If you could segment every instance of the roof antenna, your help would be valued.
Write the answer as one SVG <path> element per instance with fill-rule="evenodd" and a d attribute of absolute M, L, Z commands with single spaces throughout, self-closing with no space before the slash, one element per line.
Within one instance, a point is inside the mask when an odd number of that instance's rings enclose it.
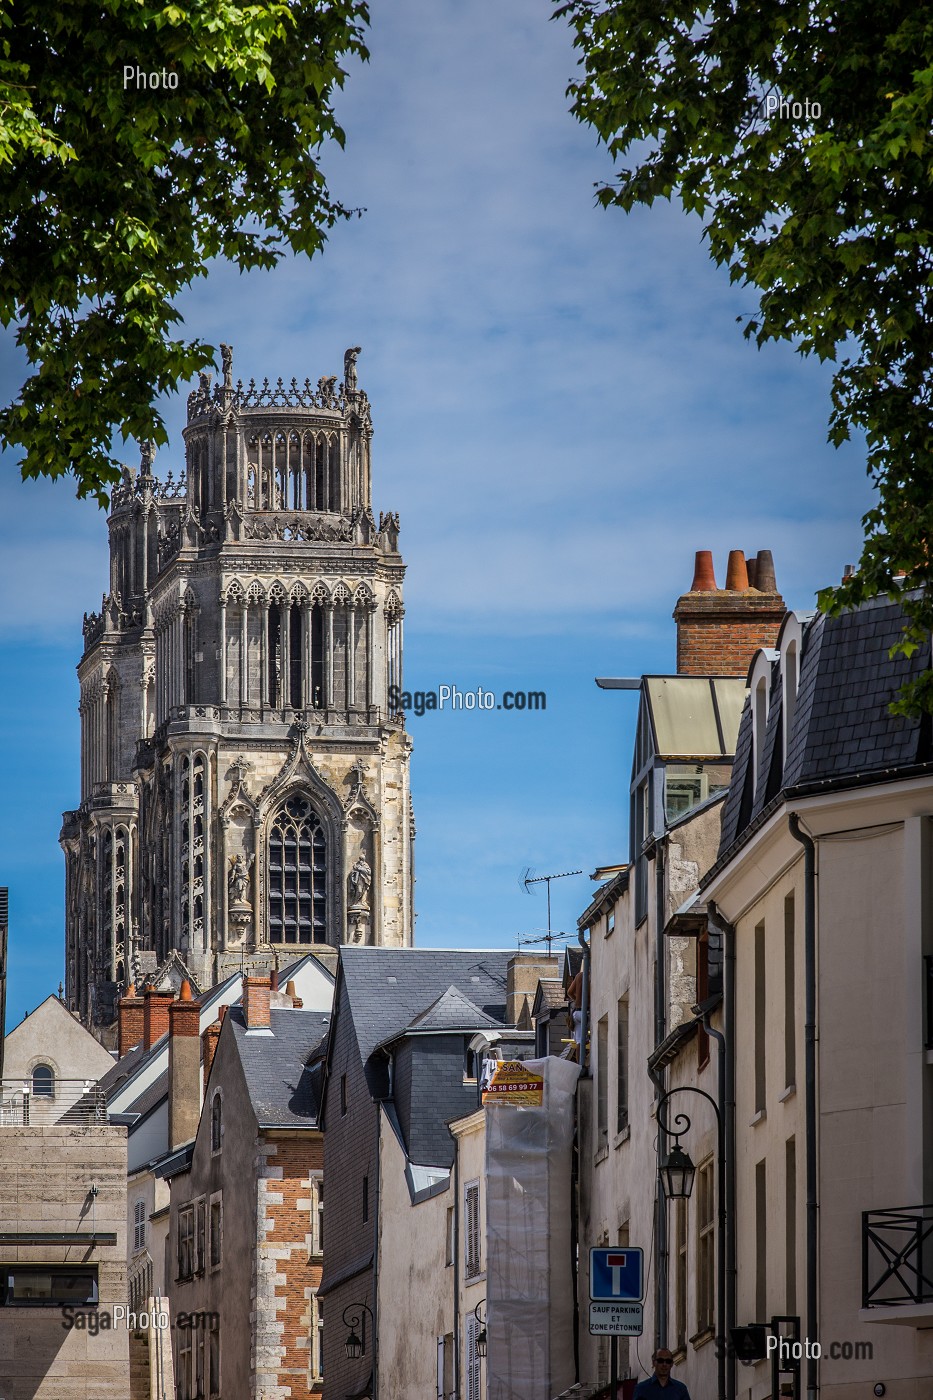
<path fill-rule="evenodd" d="M 582 870 L 575 870 L 536 877 L 529 866 L 525 871 L 521 881 L 527 894 L 534 893 L 529 887 L 534 884 L 546 883 L 547 895 L 547 928 L 548 952 L 550 956 L 550 940 L 552 936 L 561 936 L 552 934 L 551 913 L 551 881 L 582 874 Z"/>

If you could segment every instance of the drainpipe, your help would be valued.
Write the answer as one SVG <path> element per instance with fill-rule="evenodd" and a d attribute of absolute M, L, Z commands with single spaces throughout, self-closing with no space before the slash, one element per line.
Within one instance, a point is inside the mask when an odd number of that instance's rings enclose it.
<path fill-rule="evenodd" d="M 460 1262 L 459 1242 L 460 1238 L 460 1164 L 459 1160 L 460 1142 L 459 1137 L 455 1142 L 454 1173 L 454 1204 L 453 1215 L 454 1227 L 453 1250 L 453 1369 L 454 1395 L 459 1397 L 461 1393 L 460 1386 L 460 1352 L 459 1347 L 460 1325 L 460 1282 L 459 1278 Z"/>
<path fill-rule="evenodd" d="M 660 839 L 655 842 L 655 887 L 656 893 L 655 928 L 655 1047 L 659 1046 L 664 1040 L 666 1032 L 668 987 L 666 974 L 665 911 L 665 845 Z M 668 1221 L 666 1203 L 659 1174 L 656 1178 L 656 1225 L 657 1252 L 655 1348 L 667 1345 L 669 1278 Z M 658 1163 L 662 1160 L 662 1133 L 658 1127 Z M 660 1093 L 664 1093 L 664 1082 L 660 1077 L 654 1081 Z"/>
<path fill-rule="evenodd" d="M 806 1334 L 808 1338 L 818 1338 L 818 1284 L 817 1261 L 818 1239 L 818 1208 L 816 1084 L 816 943 L 815 868 L 816 842 L 802 828 L 798 814 L 792 811 L 789 816 L 789 832 L 804 848 L 805 1018 L 805 1120 L 806 1142 L 806 1257 L 807 1297 Z M 807 1360 L 807 1400 L 816 1400 L 819 1387 L 817 1358 L 810 1355 Z"/>
<path fill-rule="evenodd" d="M 717 1222 L 717 1248 L 719 1256 L 717 1275 L 717 1316 L 719 1320 L 720 1339 L 717 1356 L 717 1375 L 719 1400 L 735 1400 L 735 1388 L 728 1389 L 731 1377 L 727 1373 L 727 1348 L 728 1332 L 722 1336 L 722 1324 L 726 1317 L 727 1284 L 726 1279 L 726 1206 L 728 1161 L 725 1144 L 726 1133 L 723 1116 L 726 1099 L 726 1038 L 719 1030 L 711 1025 L 709 1011 L 701 1019 L 707 1034 L 715 1039 L 718 1045 L 717 1066 L 719 1110 L 717 1144 L 719 1159 L 718 1175 L 719 1179 Z"/>
<path fill-rule="evenodd" d="M 581 1002 L 580 1008 L 581 1012 L 580 1071 L 581 1077 L 588 1077 L 590 1072 L 587 1051 L 589 1003 L 590 963 L 590 947 L 585 936 L 585 930 L 578 929 L 578 940 L 583 951 Z"/>
<path fill-rule="evenodd" d="M 736 1359 L 731 1346 L 731 1330 L 736 1324 L 737 1288 L 736 1233 L 736 1125 L 735 1098 L 735 929 L 711 901 L 708 906 L 710 921 L 721 932 L 723 956 L 723 1001 L 725 1036 L 720 1038 L 719 1075 L 719 1089 L 723 1128 L 725 1160 L 725 1335 L 729 1360 L 726 1377 L 726 1400 L 735 1400 L 737 1392 Z"/>
<path fill-rule="evenodd" d="M 667 1218 L 666 1201 L 658 1172 L 656 1174 L 654 1212 L 655 1222 L 655 1237 L 658 1242 L 658 1265 L 655 1275 L 655 1323 L 653 1345 L 655 1350 L 666 1344 L 667 1324 L 667 1291 L 666 1258 Z M 665 1082 L 663 1072 L 649 1066 L 649 1076 L 656 1088 L 656 1101 L 665 1091 Z M 659 1164 L 663 1160 L 665 1149 L 661 1128 L 659 1124 L 656 1131 L 656 1159 Z"/>

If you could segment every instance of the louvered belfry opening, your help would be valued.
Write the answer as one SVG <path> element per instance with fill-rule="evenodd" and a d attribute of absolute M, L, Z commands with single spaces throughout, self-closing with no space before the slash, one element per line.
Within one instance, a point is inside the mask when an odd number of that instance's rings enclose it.
<path fill-rule="evenodd" d="M 288 799 L 272 823 L 269 841 L 269 938 L 271 943 L 295 945 L 326 941 L 326 897 L 327 851 L 325 832 L 319 816 L 306 796 L 297 793 Z"/>

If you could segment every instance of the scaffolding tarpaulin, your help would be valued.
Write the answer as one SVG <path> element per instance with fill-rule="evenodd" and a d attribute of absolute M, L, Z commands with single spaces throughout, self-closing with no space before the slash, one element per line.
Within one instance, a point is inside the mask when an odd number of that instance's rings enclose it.
<path fill-rule="evenodd" d="M 572 1216 L 571 1166 L 575 1089 L 580 1067 L 574 1063 L 554 1057 L 523 1062 L 524 1073 L 544 1080 L 543 1103 L 521 1102 L 521 1094 L 503 1093 L 486 1099 L 487 1371 L 489 1400 L 548 1400 L 574 1382 Z"/>

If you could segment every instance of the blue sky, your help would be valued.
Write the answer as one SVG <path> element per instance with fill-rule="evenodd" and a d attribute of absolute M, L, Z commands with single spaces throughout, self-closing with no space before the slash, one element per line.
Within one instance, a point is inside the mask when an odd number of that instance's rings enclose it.
<path fill-rule="evenodd" d="M 755 302 L 708 261 L 697 223 L 666 204 L 630 215 L 596 208 L 592 187 L 612 171 L 594 136 L 569 116 L 564 91 L 575 65 L 568 32 L 539 0 L 396 0 L 375 8 L 370 64 L 354 67 L 338 106 L 349 140 L 324 160 L 334 194 L 368 212 L 335 230 L 322 256 L 245 277 L 218 265 L 180 302 L 190 334 L 233 343 L 236 375 L 292 378 L 340 373 L 344 347 L 362 345 L 358 374 L 374 405 L 374 508 L 400 511 L 406 564 L 406 685 L 545 689 L 545 714 L 445 713 L 410 719 L 417 840 L 417 940 L 425 945 L 506 946 L 546 926 L 545 899 L 522 892 L 520 874 L 593 868 L 625 858 L 627 790 L 635 699 L 595 689 L 593 676 L 674 669 L 673 603 L 691 582 L 694 549 L 712 548 L 721 584 L 729 548 L 771 548 L 785 600 L 801 607 L 859 556 L 860 518 L 871 502 L 859 448 L 826 445 L 829 371 L 781 346 L 759 352 L 743 340 L 735 319 Z M 63 970 L 63 862 L 57 843 L 61 812 L 78 802 L 77 664 L 83 611 L 97 607 L 107 581 L 105 517 L 63 483 L 22 483 L 9 457 L 0 476 L 0 767 L 6 799 L 0 808 L 0 883 L 11 886 L 9 1026 L 57 986 Z M 594 889 L 586 875 L 554 886 L 553 926 L 569 930 Z M 180 467 L 183 396 L 164 405 L 173 446 L 159 454 L 158 471 Z M 0 341 L 0 393 L 16 386 L 18 364 L 10 338 Z"/>

